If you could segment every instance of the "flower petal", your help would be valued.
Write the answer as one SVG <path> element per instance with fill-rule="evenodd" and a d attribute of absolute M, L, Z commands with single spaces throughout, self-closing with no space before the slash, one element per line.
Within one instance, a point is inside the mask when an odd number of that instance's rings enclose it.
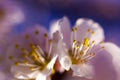
<path fill-rule="evenodd" d="M 35 79 L 36 78 L 38 73 L 40 72 L 38 71 L 31 71 L 28 67 L 22 66 L 12 66 L 11 71 L 13 74 L 15 78 L 20 79 Z"/>
<path fill-rule="evenodd" d="M 117 75 L 120 75 L 116 72 L 119 71 L 118 69 L 117 71 L 114 64 L 116 64 L 117 68 L 119 69 L 120 68 L 117 64 L 118 64 L 117 61 L 119 62 L 119 58 L 116 58 L 116 62 L 115 63 L 114 58 L 116 57 L 116 54 L 119 54 L 119 48 L 112 43 L 112 44 L 107 43 L 103 43 L 95 46 L 94 47 L 93 53 L 97 54 L 92 58 L 90 62 L 91 62 L 91 63 L 94 67 L 95 72 L 95 76 L 94 76 L 93 80 L 117 80 L 116 77 L 117 79 Z M 100 48 L 103 47 L 105 48 Z"/>
<path fill-rule="evenodd" d="M 54 55 L 52 59 L 47 66 L 48 69 L 53 69 L 53 67 L 58 56 L 59 55 Z"/>
<path fill-rule="evenodd" d="M 72 64 L 71 61 L 70 57 L 67 55 L 60 55 L 59 58 L 60 63 L 62 67 L 66 70 L 69 70 Z"/>
<path fill-rule="evenodd" d="M 104 33 L 102 27 L 97 23 L 89 19 L 80 18 L 82 19 L 78 19 L 76 22 L 76 26 L 78 27 L 77 34 L 77 38 L 76 36 L 77 40 L 78 40 L 82 42 L 84 39 L 85 38 L 90 38 L 91 41 L 93 41 L 94 39 L 95 43 L 98 43 L 104 40 Z M 89 33 L 88 29 L 93 30 Z M 94 34 L 92 34 L 93 31 Z"/>
<path fill-rule="evenodd" d="M 73 76 L 75 76 L 84 77 L 89 79 L 93 78 L 94 74 L 94 71 L 92 66 L 88 64 L 81 64 L 79 65 L 72 65 L 71 68 L 73 71 Z"/>
<path fill-rule="evenodd" d="M 44 75 L 40 73 L 39 73 L 36 79 L 37 80 L 46 80 L 47 77 Z"/>
<path fill-rule="evenodd" d="M 120 80 L 120 70 L 119 72 L 120 66 L 120 57 L 119 59 L 120 55 L 120 50 L 118 46 L 112 43 L 109 42 L 102 45 L 104 46 L 106 51 L 111 55 L 112 59 L 113 66 L 114 66 L 117 73 L 117 80 Z"/>
<path fill-rule="evenodd" d="M 63 18 L 59 20 L 54 23 L 53 24 L 50 31 L 51 31 L 52 34 L 57 31 L 60 31 L 64 37 L 63 40 L 69 47 L 70 45 L 70 31 L 71 33 L 70 25 L 69 21 L 67 17 L 63 17 Z"/>
<path fill-rule="evenodd" d="M 44 33 L 47 33 L 47 31 L 44 27 L 38 26 L 33 27 L 35 28 L 31 27 L 33 28 L 29 28 L 22 33 L 23 34 L 18 34 L 14 35 L 13 33 L 13 36 L 10 38 L 13 39 L 9 42 L 11 42 L 9 46 L 8 44 L 7 57 L 8 55 L 7 59 L 10 55 L 11 56 L 17 57 L 16 56 L 20 58 L 22 56 L 21 52 L 22 53 L 21 49 L 24 48 L 28 51 L 30 51 L 31 47 L 30 45 L 31 43 L 37 45 L 35 44 L 39 45 L 42 49 L 45 49 L 45 45 L 46 47 L 45 42 Z M 20 48 L 16 48 L 15 46 L 17 45 L 15 44 L 19 45 Z M 37 30 L 38 34 L 36 35 L 35 33 Z M 30 39 L 26 39 L 26 36 L 30 37 L 28 38 Z"/>

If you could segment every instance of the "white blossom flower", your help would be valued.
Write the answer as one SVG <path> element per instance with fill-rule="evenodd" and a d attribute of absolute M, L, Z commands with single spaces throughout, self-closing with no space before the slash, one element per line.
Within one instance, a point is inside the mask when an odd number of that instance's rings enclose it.
<path fill-rule="evenodd" d="M 7 52 L 7 57 L 9 57 L 8 61 L 11 66 L 11 70 L 10 70 L 13 75 L 16 79 L 27 79 L 44 80 L 48 80 L 48 77 L 50 80 L 50 75 L 54 72 L 53 67 L 57 57 L 57 55 L 54 48 L 55 48 L 55 41 L 51 38 L 53 37 L 49 37 L 49 35 L 46 30 L 42 27 L 35 27 L 30 29 L 29 29 L 21 35 L 16 34 L 13 38 L 10 45 L 9 46 Z"/>
<path fill-rule="evenodd" d="M 55 32 L 61 36 L 61 40 L 60 38 L 58 45 L 59 61 L 61 65 L 65 70 L 70 70 L 70 68 L 73 72 L 73 76 L 75 76 L 84 77 L 89 79 L 93 78 L 94 74 L 95 74 L 94 69 L 94 68 L 91 63 L 94 57 L 95 56 L 101 53 L 104 49 L 105 44 L 103 43 L 104 37 L 104 35 L 103 30 L 99 24 L 89 19 L 86 19 L 82 18 L 78 19 L 75 25 L 76 26 L 71 29 L 73 30 L 70 30 L 70 24 L 67 18 L 65 16 L 64 18 L 56 22 L 52 25 L 51 33 L 53 33 Z M 108 49 L 105 51 L 109 51 Z M 111 43 L 109 46 L 111 45 L 112 47 Z"/>

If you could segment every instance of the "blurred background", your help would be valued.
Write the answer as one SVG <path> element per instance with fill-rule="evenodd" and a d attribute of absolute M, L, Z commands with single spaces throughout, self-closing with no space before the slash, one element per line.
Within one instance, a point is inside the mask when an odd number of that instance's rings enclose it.
<path fill-rule="evenodd" d="M 104 28 L 106 39 L 106 41 L 111 41 L 115 43 L 120 46 L 120 36 L 119 38 L 120 30 L 120 0 L 0 0 L 0 24 L 1 24 L 5 27 L 0 26 L 0 30 L 1 28 L 3 31 L 3 33 L 7 33 L 5 31 L 11 27 L 15 27 L 13 30 L 13 32 L 19 32 L 24 31 L 26 27 L 31 27 L 37 24 L 39 24 L 45 26 L 46 26 L 47 29 L 49 29 L 49 25 L 52 20 L 62 18 L 63 16 L 67 16 L 70 20 L 71 21 L 71 25 L 74 25 L 75 21 L 79 18 L 90 18 L 97 22 Z"/>

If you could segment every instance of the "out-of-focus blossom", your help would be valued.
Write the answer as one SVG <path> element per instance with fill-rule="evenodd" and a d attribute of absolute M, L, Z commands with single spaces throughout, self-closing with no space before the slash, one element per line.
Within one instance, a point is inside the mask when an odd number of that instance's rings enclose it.
<path fill-rule="evenodd" d="M 2 37 L 1 33 L 2 34 L 5 34 L 10 31 L 11 31 L 11 28 L 15 26 L 13 25 L 20 23 L 24 20 L 24 16 L 22 11 L 19 5 L 18 7 L 17 4 L 16 4 L 10 0 L 3 0 L 1 1 L 0 2 L 0 37 Z"/>
<path fill-rule="evenodd" d="M 53 67 L 57 57 L 56 50 L 56 43 L 55 43 L 57 39 L 56 36 L 54 38 L 50 37 L 47 31 L 44 27 L 36 26 L 38 27 L 31 28 L 21 34 L 17 34 L 14 36 L 9 39 L 11 39 L 11 43 L 6 50 L 7 55 L 7 59 L 4 62 L 2 70 L 6 75 L 6 77 L 8 77 L 6 80 L 8 80 L 9 77 L 11 75 L 12 78 L 12 76 L 16 79 L 25 79 L 46 80 L 50 80 L 50 75 L 54 72 Z M 10 73 L 11 72 L 13 74 L 10 74 Z M 55 33 L 54 35 L 56 35 Z M 9 56 L 9 60 L 8 58 Z"/>
<path fill-rule="evenodd" d="M 116 59 L 115 57 L 119 55 L 120 51 L 118 47 L 115 45 L 111 43 L 103 43 L 104 37 L 103 29 L 101 28 L 99 24 L 89 19 L 78 19 L 75 25 L 76 26 L 72 28 L 72 32 L 70 29 L 70 24 L 67 18 L 65 16 L 64 18 L 58 21 L 52 25 L 51 33 L 55 32 L 59 34 L 63 39 L 60 39 L 59 43 L 58 44 L 59 61 L 62 67 L 67 71 L 71 69 L 73 72 L 73 76 L 76 76 L 88 78 L 88 79 L 93 78 L 93 80 L 117 80 L 117 77 L 119 77 L 119 75 L 117 71 L 118 68 L 119 70 L 119 66 L 117 62 L 120 61 L 118 57 Z M 115 69 L 116 73 L 112 71 L 114 69 Z M 115 75 L 116 75 L 116 79 L 113 79 Z M 99 58 L 99 60 L 94 60 L 97 58 Z M 104 67 L 104 63 L 106 65 L 107 63 L 107 68 L 105 65 Z M 111 61 L 112 62 L 106 62 L 108 61 L 107 60 Z M 111 68 L 111 70 L 111 71 L 107 69 Z M 103 61 L 103 60 L 106 60 L 106 61 Z M 102 60 L 103 64 L 101 62 Z M 79 77 L 78 80 L 80 79 Z M 101 65 L 99 65 L 100 63 Z M 95 63 L 96 62 L 98 63 Z M 113 67 L 114 65 L 114 68 Z"/>
<path fill-rule="evenodd" d="M 20 23 L 24 20 L 24 16 L 22 11 L 20 7 L 21 6 L 19 6 L 15 3 L 10 0 L 1 0 L 0 2 L 0 71 L 2 71 L 3 67 L 1 67 L 4 63 L 2 62 L 5 60 L 4 56 L 5 58 L 6 54 L 5 55 L 7 47 L 10 40 L 10 39 L 7 38 L 10 32 L 12 32 L 12 30 L 15 25 L 15 24 L 19 24 Z M 6 80 L 4 79 L 6 74 L 5 74 L 1 72 L 0 75 L 2 79 L 2 80 Z M 9 41 L 6 41 L 7 40 Z"/>

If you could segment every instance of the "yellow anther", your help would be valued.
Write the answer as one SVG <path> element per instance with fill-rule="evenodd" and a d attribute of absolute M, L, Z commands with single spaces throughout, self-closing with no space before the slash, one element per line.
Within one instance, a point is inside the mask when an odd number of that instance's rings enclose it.
<path fill-rule="evenodd" d="M 76 49 L 79 49 L 80 47 L 81 46 L 76 46 Z"/>
<path fill-rule="evenodd" d="M 35 35 L 38 35 L 39 33 L 39 31 L 37 29 L 35 32 Z"/>
<path fill-rule="evenodd" d="M 95 34 L 95 32 L 93 31 L 90 33 Z"/>
<path fill-rule="evenodd" d="M 90 56 L 95 56 L 95 53 L 90 53 Z"/>
<path fill-rule="evenodd" d="M 48 34 L 46 33 L 45 32 L 44 37 L 48 37 Z"/>
<path fill-rule="evenodd" d="M 19 48 L 20 46 L 17 44 L 15 44 L 15 48 Z"/>
<path fill-rule="evenodd" d="M 40 56 L 36 53 L 32 51 L 31 54 L 31 55 L 33 58 L 31 59 L 35 60 L 39 60 Z"/>
<path fill-rule="evenodd" d="M 105 48 L 103 45 L 102 48 Z"/>
<path fill-rule="evenodd" d="M 91 29 L 88 29 L 88 32 L 91 32 Z"/>
<path fill-rule="evenodd" d="M 49 39 L 49 43 L 52 43 L 54 41 L 51 39 Z"/>
<path fill-rule="evenodd" d="M 73 43 L 76 44 L 77 42 L 78 41 L 74 40 Z"/>
<path fill-rule="evenodd" d="M 78 29 L 78 27 L 75 27 L 74 30 L 77 31 Z"/>
<path fill-rule="evenodd" d="M 29 44 L 31 48 L 35 45 L 32 43 Z"/>
<path fill-rule="evenodd" d="M 90 39 L 88 38 L 86 38 L 85 37 L 84 42 L 83 44 L 88 47 L 89 47 L 90 41 Z"/>
<path fill-rule="evenodd" d="M 21 48 L 21 50 L 23 53 L 26 49 L 25 48 Z"/>
<path fill-rule="evenodd" d="M 95 43 L 95 41 L 92 41 L 92 43 Z"/>
<path fill-rule="evenodd" d="M 20 62 L 15 62 L 15 65 L 18 66 L 19 66 Z"/>
<path fill-rule="evenodd" d="M 37 48 L 35 44 L 31 43 L 30 42 L 30 47 L 34 50 L 38 49 Z"/>
<path fill-rule="evenodd" d="M 53 68 L 52 70 L 52 74 L 54 74 L 55 73 L 55 69 Z"/>
<path fill-rule="evenodd" d="M 13 56 L 9 56 L 9 59 L 12 60 L 15 58 Z"/>
<path fill-rule="evenodd" d="M 24 53 L 23 56 L 24 58 L 28 56 L 28 55 Z"/>
<path fill-rule="evenodd" d="M 25 35 L 25 39 L 29 39 L 31 37 L 29 35 Z"/>
<path fill-rule="evenodd" d="M 104 42 L 105 41 L 101 41 L 100 44 L 103 44 Z"/>
<path fill-rule="evenodd" d="M 74 28 L 72 28 L 73 33 L 74 32 Z"/>
<path fill-rule="evenodd" d="M 28 64 L 29 62 L 28 61 L 24 61 L 24 64 Z"/>
<path fill-rule="evenodd" d="M 33 67 L 29 67 L 31 71 L 32 69 L 32 71 L 36 69 Z"/>
<path fill-rule="evenodd" d="M 81 63 L 82 64 L 88 62 L 86 61 L 88 60 L 84 59 L 80 61 Z"/>
<path fill-rule="evenodd" d="M 83 53 L 81 50 L 80 55 L 84 55 L 84 51 Z"/>

